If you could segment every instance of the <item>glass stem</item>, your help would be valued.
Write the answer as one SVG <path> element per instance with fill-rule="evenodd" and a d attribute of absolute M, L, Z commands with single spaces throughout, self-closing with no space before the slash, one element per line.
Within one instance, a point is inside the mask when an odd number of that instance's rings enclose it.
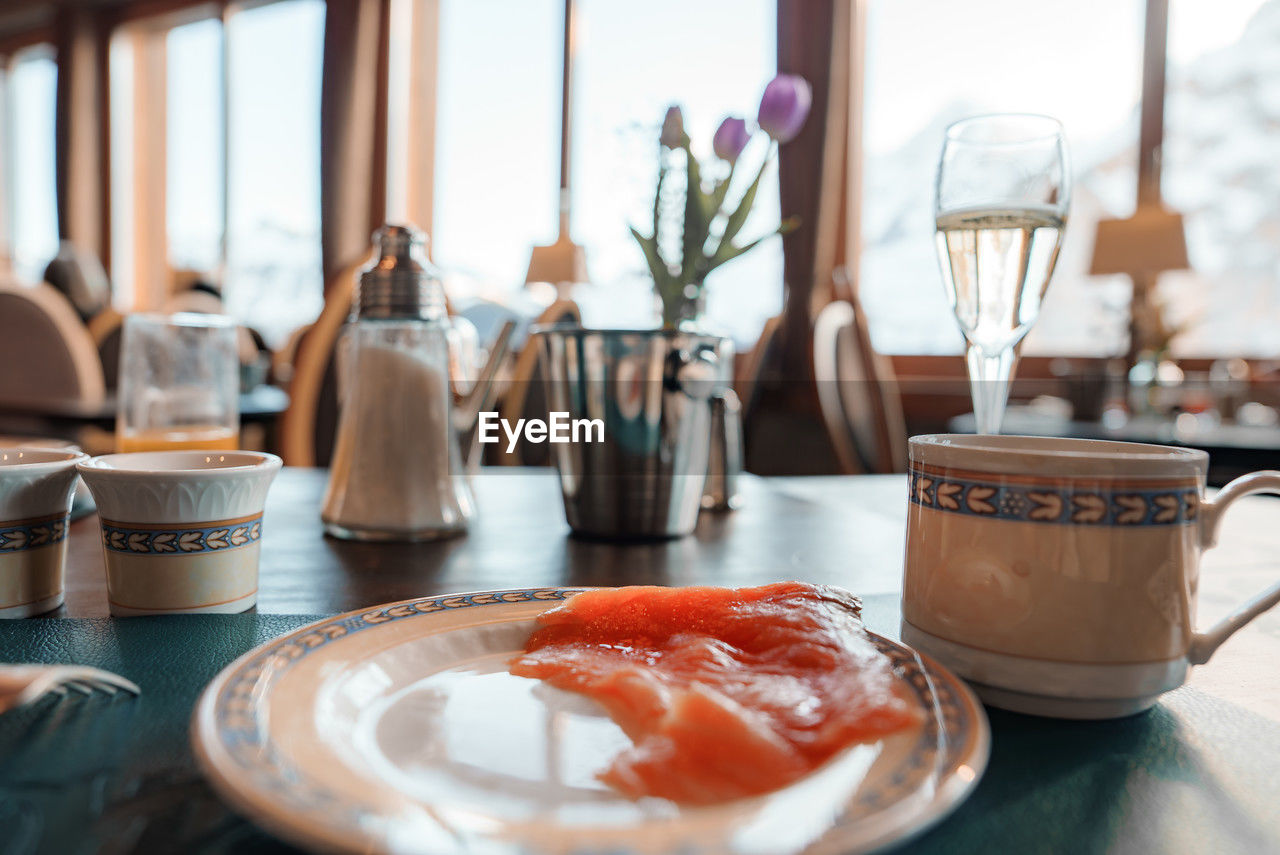
<path fill-rule="evenodd" d="M 1009 347 L 992 355 L 975 345 L 968 344 L 966 356 L 977 434 L 998 434 L 1007 402 L 1010 382 L 1017 359 L 1017 348 Z"/>

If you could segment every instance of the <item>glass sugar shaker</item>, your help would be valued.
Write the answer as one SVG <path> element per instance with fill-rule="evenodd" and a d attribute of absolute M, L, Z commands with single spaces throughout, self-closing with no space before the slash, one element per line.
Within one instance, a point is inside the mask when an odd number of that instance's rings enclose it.
<path fill-rule="evenodd" d="M 374 234 L 376 261 L 360 273 L 339 364 L 345 387 L 329 481 L 321 513 L 326 532 L 338 538 L 377 541 L 415 541 L 446 537 L 465 531 L 475 506 L 453 425 L 448 342 L 449 325 L 441 276 L 426 258 L 426 236 L 412 227 L 387 225 Z"/>

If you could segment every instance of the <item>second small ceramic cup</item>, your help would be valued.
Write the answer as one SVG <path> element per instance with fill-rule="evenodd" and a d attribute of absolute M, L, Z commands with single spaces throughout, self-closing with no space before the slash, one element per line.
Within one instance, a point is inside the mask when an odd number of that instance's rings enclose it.
<path fill-rule="evenodd" d="M 76 463 L 87 458 L 78 451 L 27 447 L 0 448 L 0 618 L 18 618 L 42 613 L 58 607 L 63 603 L 63 580 L 68 519 L 76 475 Z"/>
<path fill-rule="evenodd" d="M 173 451 L 106 455 L 80 463 L 79 471 L 94 496 L 101 522 L 111 614 L 125 616 L 173 613 L 231 613 L 243 611 L 257 604 L 258 562 L 264 504 L 269 486 L 282 463 L 275 455 L 240 451 Z"/>

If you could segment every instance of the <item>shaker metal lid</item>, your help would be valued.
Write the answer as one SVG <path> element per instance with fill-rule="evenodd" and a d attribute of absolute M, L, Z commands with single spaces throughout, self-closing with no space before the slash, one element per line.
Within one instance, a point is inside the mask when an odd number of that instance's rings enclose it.
<path fill-rule="evenodd" d="M 373 241 L 377 256 L 372 265 L 361 272 L 352 314 L 359 318 L 394 319 L 433 319 L 443 316 L 445 311 L 443 287 L 439 272 L 426 258 L 427 237 L 413 226 L 386 224 L 373 234 Z"/>

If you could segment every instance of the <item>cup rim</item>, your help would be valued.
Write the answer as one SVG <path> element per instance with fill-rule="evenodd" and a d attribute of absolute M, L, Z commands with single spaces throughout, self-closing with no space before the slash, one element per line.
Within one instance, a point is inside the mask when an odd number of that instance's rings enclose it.
<path fill-rule="evenodd" d="M 1126 477 L 1149 478 L 1195 478 L 1202 483 L 1208 471 L 1209 455 L 1203 450 L 1173 446 L 1105 440 L 1008 435 L 931 434 L 911 437 L 909 441 L 911 463 L 947 467 L 996 474 L 1054 478 L 1103 478 Z"/>
<path fill-rule="evenodd" d="M 89 458 L 79 463 L 77 468 L 84 476 L 103 478 L 153 479 L 159 477 L 173 477 L 185 480 L 233 477 L 275 471 L 283 465 L 280 457 L 266 452 L 201 450 L 172 450 L 116 453 Z"/>
<path fill-rule="evenodd" d="M 944 131 L 947 142 L 956 144 L 995 147 L 1017 146 L 1046 141 L 1063 139 L 1065 133 L 1063 123 L 1053 116 L 1031 112 L 994 112 L 965 117 L 950 123 Z M 975 127 L 990 126 L 1000 121 L 1010 126 L 1019 125 L 1028 128 L 1028 133 L 1000 139 L 970 139 L 965 136 L 966 132 Z"/>
<path fill-rule="evenodd" d="M 926 434 L 911 437 L 908 442 L 913 445 L 971 451 L 981 453 L 1003 453 L 1014 452 L 1059 458 L 1123 460 L 1127 461 L 1148 460 L 1208 461 L 1208 453 L 1200 449 L 1145 443 L 1110 440 L 1006 434 L 990 435 L 966 434 Z M 1058 447 L 1062 445 L 1075 446 L 1071 449 Z"/>
<path fill-rule="evenodd" d="M 27 474 L 42 471 L 55 471 L 78 465 L 88 459 L 88 455 L 78 450 L 63 450 L 45 447 L 21 445 L 0 447 L 0 473 L 20 472 Z M 17 461 L 9 461 L 9 455 L 17 454 L 21 458 Z"/>

